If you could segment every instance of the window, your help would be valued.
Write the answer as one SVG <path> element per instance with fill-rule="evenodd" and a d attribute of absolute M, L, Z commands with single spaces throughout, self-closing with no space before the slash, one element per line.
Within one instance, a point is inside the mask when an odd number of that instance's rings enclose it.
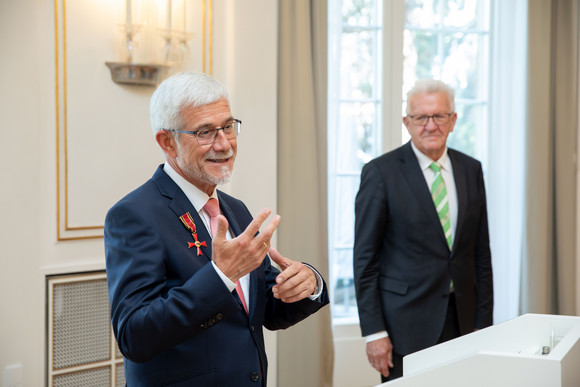
<path fill-rule="evenodd" d="M 329 246 L 331 305 L 333 324 L 357 323 L 357 313 L 353 279 L 352 254 L 354 239 L 354 201 L 358 188 L 361 168 L 367 162 L 388 150 L 383 144 L 383 138 L 394 138 L 390 131 L 401 131 L 395 138 L 393 146 L 399 146 L 410 138 L 400 119 L 406 108 L 404 99 L 417 78 L 439 78 L 455 88 L 458 121 L 448 143 L 452 147 L 474 156 L 486 165 L 487 112 L 488 106 L 487 97 L 489 49 L 490 0 L 387 0 L 333 0 L 328 3 L 329 20 L 328 159 Z M 382 42 L 402 42 L 402 66 L 383 65 L 383 53 L 391 54 Z M 391 94 L 383 94 L 384 84 L 403 86 L 389 89 Z M 383 112 L 401 112 L 399 117 L 383 117 Z M 402 67 L 402 72 L 389 73 L 384 69 Z M 395 27 L 402 18 L 406 24 L 399 30 Z M 384 14 L 383 24 L 383 6 L 391 7 Z M 383 122 L 398 122 L 395 126 Z M 384 106 L 389 100 L 393 107 Z"/>
<path fill-rule="evenodd" d="M 455 89 L 456 110 L 458 114 L 458 120 L 454 131 L 448 139 L 448 146 L 462 151 L 478 159 L 486 164 L 487 93 L 489 66 L 489 0 L 467 0 L 441 1 L 407 0 L 405 12 L 403 84 L 403 97 L 419 78 L 433 78 L 442 80 Z M 409 137 L 404 127 L 403 137 L 405 143 Z"/>
<path fill-rule="evenodd" d="M 381 86 L 382 17 L 381 0 L 344 0 L 329 2 L 329 107 L 329 142 L 328 146 L 329 168 L 329 209 L 331 272 L 332 315 L 334 319 L 344 319 L 351 320 L 357 316 L 353 279 L 352 256 L 354 221 L 354 200 L 358 187 L 360 172 L 363 165 L 381 153 L 381 121 L 382 101 Z"/>

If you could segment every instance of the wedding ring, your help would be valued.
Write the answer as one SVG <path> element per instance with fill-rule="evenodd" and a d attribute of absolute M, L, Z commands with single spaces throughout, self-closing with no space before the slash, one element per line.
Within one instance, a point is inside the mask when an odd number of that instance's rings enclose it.
<path fill-rule="evenodd" d="M 266 248 L 267 249 L 268 249 L 268 245 L 264 242 L 263 243 Z"/>

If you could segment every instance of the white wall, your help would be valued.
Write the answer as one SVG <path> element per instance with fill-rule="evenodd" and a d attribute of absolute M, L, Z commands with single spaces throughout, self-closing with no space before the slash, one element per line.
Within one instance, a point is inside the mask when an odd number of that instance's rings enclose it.
<path fill-rule="evenodd" d="M 4 182 L 0 190 L 0 351 L 0 387 L 4 382 L 4 369 L 14 364 L 23 364 L 24 386 L 40 386 L 45 384 L 45 275 L 104 268 L 103 238 L 57 241 L 56 107 L 59 99 L 56 95 L 56 67 L 54 2 L 41 0 L 0 1 L 0 76 L 1 172 Z M 115 52 L 107 38 L 111 31 L 102 31 L 102 41 L 92 41 L 94 30 L 111 23 L 83 25 L 82 14 L 94 18 L 116 18 L 116 14 L 107 14 L 102 7 L 114 9 L 122 0 L 88 1 L 68 0 L 67 7 L 77 17 L 69 20 L 69 29 L 75 33 L 69 37 L 68 62 L 69 99 L 67 110 L 70 139 L 71 218 L 78 222 L 102 222 L 106 211 L 103 201 L 113 192 L 126 192 L 153 174 L 155 166 L 163 159 L 154 145 L 148 125 L 147 102 L 152 90 L 115 85 L 106 74 L 105 62 Z M 214 0 L 214 76 L 222 81 L 231 91 L 233 113 L 243 121 L 234 180 L 224 189 L 244 200 L 254 213 L 267 206 L 276 211 L 276 120 L 277 2 L 266 0 L 244 0 L 243 5 L 232 0 Z M 275 382 L 276 346 L 275 335 L 268 335 L 268 351 L 272 367 L 270 381 Z M 134 101 L 122 107 L 104 103 L 119 99 Z M 86 184 L 102 178 L 107 178 L 107 183 L 85 189 Z M 199 63 L 200 52 L 192 50 L 191 63 Z M 82 32 L 92 30 L 90 38 L 83 39 Z M 184 70 L 201 70 L 200 65 L 192 65 Z M 136 163 L 134 154 L 147 161 Z M 84 81 L 91 87 L 78 87 Z M 79 161 L 91 156 L 86 163 Z"/>

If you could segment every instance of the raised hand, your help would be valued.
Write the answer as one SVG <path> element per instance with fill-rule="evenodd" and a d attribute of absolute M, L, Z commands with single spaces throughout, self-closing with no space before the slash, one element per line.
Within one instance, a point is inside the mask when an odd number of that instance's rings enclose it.
<path fill-rule="evenodd" d="M 240 278 L 258 267 L 262 262 L 268 252 L 270 245 L 270 240 L 280 221 L 280 216 L 276 215 L 260 233 L 256 235 L 264 221 L 271 215 L 271 209 L 263 209 L 253 220 L 247 227 L 243 233 L 230 240 L 226 240 L 226 235 L 229 225 L 226 218 L 222 215 L 218 215 L 218 226 L 216 234 L 212 241 L 212 259 L 216 265 L 232 282 L 236 282 Z"/>

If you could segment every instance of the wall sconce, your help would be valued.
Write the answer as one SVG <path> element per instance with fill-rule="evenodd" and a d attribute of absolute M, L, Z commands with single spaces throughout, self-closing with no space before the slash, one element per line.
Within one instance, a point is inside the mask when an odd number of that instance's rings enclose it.
<path fill-rule="evenodd" d="M 133 4 L 132 0 L 125 0 L 125 23 L 120 26 L 123 37 L 123 52 L 126 59 L 122 62 L 105 62 L 111 72 L 111 77 L 115 83 L 132 85 L 155 86 L 166 77 L 170 67 L 180 64 L 189 50 L 187 43 L 192 38 L 193 34 L 187 32 L 186 13 L 186 6 L 187 0 L 140 0 Z"/>

